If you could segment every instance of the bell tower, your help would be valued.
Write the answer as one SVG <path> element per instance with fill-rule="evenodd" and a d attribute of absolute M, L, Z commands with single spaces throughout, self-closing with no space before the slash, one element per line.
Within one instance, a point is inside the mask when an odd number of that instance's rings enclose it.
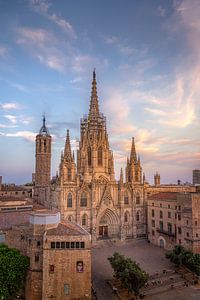
<path fill-rule="evenodd" d="M 46 187 L 50 185 L 51 175 L 51 136 L 47 127 L 46 126 L 45 122 L 46 124 L 45 115 L 43 118 L 43 124 L 40 130 L 38 135 L 36 137 L 36 154 L 35 175 L 35 186 L 37 186 Z"/>

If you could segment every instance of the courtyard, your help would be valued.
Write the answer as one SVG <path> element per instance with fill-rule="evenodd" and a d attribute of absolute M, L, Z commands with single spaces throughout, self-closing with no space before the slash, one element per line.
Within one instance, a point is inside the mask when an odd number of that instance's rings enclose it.
<path fill-rule="evenodd" d="M 108 257 L 113 255 L 114 252 L 118 252 L 126 256 L 130 257 L 138 263 L 149 275 L 153 275 L 157 273 L 161 273 L 165 270 L 168 270 L 172 268 L 170 261 L 165 258 L 165 250 L 148 243 L 146 240 L 139 240 L 129 241 L 122 243 L 118 242 L 114 243 L 108 240 L 106 241 L 100 241 L 98 245 L 92 249 L 92 272 L 93 286 L 97 294 L 98 300 L 114 300 L 119 298 L 113 293 L 111 288 L 106 281 L 112 279 L 113 273 L 112 269 L 107 259 Z M 191 286 L 190 287 L 178 288 L 150 296 L 146 296 L 145 299 L 150 300 L 163 300 L 168 299 L 173 300 L 200 299 L 200 288 Z"/>

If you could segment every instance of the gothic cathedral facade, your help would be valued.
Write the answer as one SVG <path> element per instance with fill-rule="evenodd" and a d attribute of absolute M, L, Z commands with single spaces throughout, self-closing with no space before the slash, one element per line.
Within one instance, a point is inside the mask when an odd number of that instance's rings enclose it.
<path fill-rule="evenodd" d="M 125 175 L 125 179 L 121 168 L 120 178 L 117 182 L 115 177 L 113 153 L 109 145 L 109 141 L 106 126 L 106 119 L 99 109 L 97 90 L 96 75 L 93 71 L 92 89 L 88 116 L 82 119 L 81 118 L 79 147 L 76 160 L 71 150 L 69 130 L 67 132 L 64 151 L 61 155 L 61 159 L 59 169 L 59 173 L 54 181 L 51 181 L 51 137 L 45 123 L 45 117 L 43 120 L 43 125 L 39 133 L 36 138 L 36 158 L 35 179 L 34 196 L 36 201 L 49 208 L 55 207 L 60 210 L 62 219 L 77 223 L 91 233 L 93 245 L 99 239 L 125 239 L 146 236 L 146 209 L 145 180 L 142 174 L 142 170 L 140 159 L 136 153 L 134 138 L 132 138 L 132 146 L 130 150 L 130 156 L 127 160 Z"/>

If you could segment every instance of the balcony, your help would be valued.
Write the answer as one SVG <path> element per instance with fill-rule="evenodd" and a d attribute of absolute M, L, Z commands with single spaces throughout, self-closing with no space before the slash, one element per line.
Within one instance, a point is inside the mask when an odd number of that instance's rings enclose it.
<path fill-rule="evenodd" d="M 156 231 L 164 235 L 166 235 L 170 237 L 176 237 L 176 234 L 162 229 L 161 228 L 157 228 Z"/>

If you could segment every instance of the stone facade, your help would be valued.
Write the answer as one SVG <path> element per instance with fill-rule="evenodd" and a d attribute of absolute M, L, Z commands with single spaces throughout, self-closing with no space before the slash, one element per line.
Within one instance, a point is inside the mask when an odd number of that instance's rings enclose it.
<path fill-rule="evenodd" d="M 175 245 L 180 244 L 195 253 L 200 253 L 200 193 L 160 193 L 149 197 L 148 202 L 148 239 L 153 243 L 161 247 L 171 250 Z"/>
<path fill-rule="evenodd" d="M 76 222 L 82 226 L 91 233 L 93 243 L 100 238 L 108 238 L 119 239 L 132 238 L 146 235 L 146 213 L 145 192 L 140 159 L 136 153 L 134 137 L 132 140 L 132 146 L 130 156 L 127 160 L 125 175 L 125 181 L 123 178 L 123 172 L 121 171 L 120 181 L 116 181 L 115 176 L 113 154 L 110 148 L 106 126 L 106 118 L 100 113 L 99 108 L 97 92 L 96 74 L 93 72 L 92 90 L 88 117 L 81 119 L 79 150 L 77 152 L 77 163 L 75 160 L 74 155 L 71 150 L 69 131 L 67 130 L 66 141 L 64 151 L 61 155 L 61 160 L 59 170 L 59 174 L 54 183 L 47 187 L 43 183 L 39 175 L 43 170 L 36 169 L 36 182 L 34 194 L 36 201 L 48 207 L 56 207 L 60 210 L 62 219 Z M 38 156 L 36 155 L 36 165 L 41 165 Z M 36 152 L 38 154 L 38 135 L 36 141 Z"/>
<path fill-rule="evenodd" d="M 31 213 L 29 224 L 17 226 L 13 226 L 12 229 L 5 231 L 5 239 L 7 245 L 18 249 L 25 255 L 29 256 L 30 260 L 30 266 L 27 275 L 25 297 L 27 300 L 68 299 L 91 299 L 91 255 L 90 251 L 91 245 L 91 237 L 84 229 L 77 225 L 70 222 L 60 222 L 60 213 L 56 211 L 48 211 L 43 209 Z"/>
<path fill-rule="evenodd" d="M 71 150 L 69 130 L 67 130 L 64 152 L 61 153 L 61 157 L 59 173 L 52 184 L 48 186 L 44 184 L 41 178 L 41 174 L 46 171 L 46 159 L 44 158 L 44 172 L 41 161 L 36 154 L 36 166 L 40 164 L 40 169 L 36 169 L 36 176 L 38 180 L 35 186 L 34 195 L 36 201 L 50 208 L 55 207 L 59 209 L 62 219 L 76 222 L 82 226 L 91 233 L 93 245 L 99 239 L 103 238 L 120 239 L 143 237 L 147 235 L 147 197 L 164 189 L 166 191 L 191 191 L 193 187 L 189 186 L 160 186 L 160 174 L 155 174 L 155 186 L 150 186 L 145 180 L 145 175 L 142 176 L 142 168 L 139 156 L 136 154 L 135 141 L 132 137 L 132 146 L 130 150 L 130 155 L 127 159 L 124 179 L 122 170 L 121 169 L 120 180 L 116 181 L 115 177 L 113 153 L 110 148 L 106 125 L 106 119 L 102 113 L 100 113 L 97 92 L 97 88 L 96 75 L 94 70 L 93 74 L 91 98 L 88 116 L 81 119 L 79 147 L 76 160 Z M 38 153 L 38 145 L 36 140 L 36 153 Z M 45 125 L 45 130 L 41 129 L 47 135 L 47 130 Z"/>

